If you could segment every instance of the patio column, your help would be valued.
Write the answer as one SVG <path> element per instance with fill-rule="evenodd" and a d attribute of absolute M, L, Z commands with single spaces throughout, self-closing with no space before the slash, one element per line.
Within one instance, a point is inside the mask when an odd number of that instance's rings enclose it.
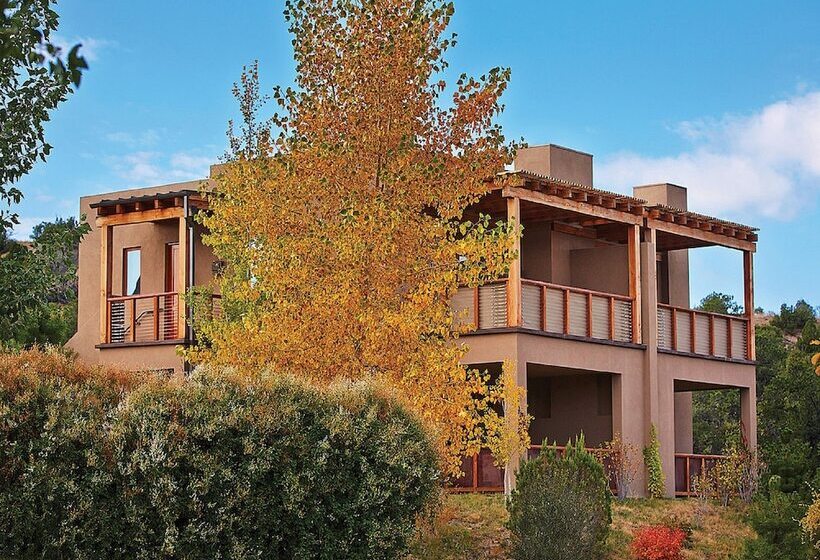
<path fill-rule="evenodd" d="M 100 317 L 100 343 L 105 344 L 109 342 L 109 311 L 108 298 L 111 292 L 111 279 L 113 226 L 103 224 L 99 226 L 100 232 L 100 305 L 99 309 Z"/>
<path fill-rule="evenodd" d="M 743 433 L 747 445 L 750 450 L 755 450 L 757 447 L 757 428 L 756 405 L 756 388 L 754 385 L 740 389 L 741 420 Z"/>
<path fill-rule="evenodd" d="M 510 264 L 507 286 L 507 323 L 509 327 L 517 327 L 522 325 L 521 308 L 521 247 L 520 236 L 516 236 L 514 244 L 514 249 L 516 256 Z M 517 197 L 506 198 L 507 202 L 507 221 L 517 227 L 521 225 L 520 214 L 520 199 Z"/>

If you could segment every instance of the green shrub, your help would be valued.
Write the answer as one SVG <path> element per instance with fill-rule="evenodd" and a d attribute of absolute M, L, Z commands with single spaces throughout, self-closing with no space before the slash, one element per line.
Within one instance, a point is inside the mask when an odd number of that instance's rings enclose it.
<path fill-rule="evenodd" d="M 743 558 L 747 560 L 798 560 L 811 558 L 811 548 L 803 542 L 799 521 L 806 511 L 797 493 L 785 493 L 781 490 L 779 476 L 770 477 L 766 495 L 760 494 L 749 512 L 749 522 L 759 537 L 746 543 Z"/>
<path fill-rule="evenodd" d="M 650 439 L 649 444 L 643 449 L 644 460 L 647 471 L 647 491 L 651 498 L 661 498 L 665 496 L 665 481 L 660 454 L 660 446 L 655 425 L 653 423 L 650 427 Z"/>
<path fill-rule="evenodd" d="M 417 515 L 437 496 L 438 459 L 419 422 L 375 386 L 363 383 L 339 385 L 322 392 L 285 377 L 246 379 L 228 373 L 200 370 L 189 380 L 138 380 L 116 385 L 116 377 L 99 375 L 86 378 L 47 372 L 23 376 L 25 383 L 4 384 L 0 376 L 0 558 L 280 558 L 313 559 L 401 557 L 414 530 Z"/>
<path fill-rule="evenodd" d="M 568 443 L 565 454 L 560 458 L 554 450 L 544 449 L 537 458 L 524 462 L 518 473 L 516 487 L 508 502 L 510 519 L 508 524 L 511 534 L 511 557 L 516 560 L 566 560 L 582 558 L 600 558 L 604 556 L 607 536 L 611 522 L 611 497 L 608 480 L 601 464 L 584 447 L 584 440 L 582 435 L 573 443 Z"/>

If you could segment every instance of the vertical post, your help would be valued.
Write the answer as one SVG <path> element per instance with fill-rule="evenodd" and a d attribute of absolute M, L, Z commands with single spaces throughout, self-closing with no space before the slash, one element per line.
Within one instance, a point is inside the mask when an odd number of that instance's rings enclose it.
<path fill-rule="evenodd" d="M 754 289 L 753 266 L 753 251 L 744 251 L 744 309 L 747 320 L 747 341 L 746 353 L 749 360 L 756 360 L 754 317 Z"/>
<path fill-rule="evenodd" d="M 640 271 L 641 267 L 640 258 L 640 225 L 627 226 L 628 232 L 629 284 L 629 296 L 633 301 L 632 324 L 632 337 L 634 343 L 642 343 L 641 304 L 641 286 Z M 653 312 L 657 313 L 657 309 Z"/>
<path fill-rule="evenodd" d="M 479 288 L 477 285 L 473 290 L 473 306 L 474 318 L 475 330 L 478 330 L 480 327 L 480 299 Z"/>
<path fill-rule="evenodd" d="M 100 314 L 100 342 L 103 344 L 110 342 L 110 327 L 108 297 L 110 296 L 111 288 L 111 267 L 112 253 L 113 227 L 108 225 L 100 225 L 100 237 L 101 241 L 100 252 L 100 306 L 99 310 Z"/>
<path fill-rule="evenodd" d="M 130 333 L 130 341 L 135 343 L 136 339 L 136 298 L 132 298 L 129 300 L 130 306 L 130 327 L 129 325 Z"/>
<path fill-rule="evenodd" d="M 570 291 L 566 287 L 563 291 L 563 299 L 564 307 L 563 311 L 564 321 L 564 333 L 569 335 L 570 331 Z"/>
<path fill-rule="evenodd" d="M 610 296 L 609 301 L 609 336 L 610 340 L 615 340 L 615 298 Z"/>
<path fill-rule="evenodd" d="M 507 286 L 507 311 L 508 327 L 514 327 L 521 326 L 521 245 L 520 236 L 517 235 L 514 242 L 514 251 L 516 256 L 510 264 Z M 520 214 L 520 199 L 516 197 L 507 198 L 507 222 L 513 224 L 516 228 L 521 225 Z"/>
<path fill-rule="evenodd" d="M 178 231 L 179 247 L 178 251 L 179 265 L 179 285 L 178 306 L 177 329 L 177 337 L 182 339 L 186 338 L 187 328 L 187 306 L 185 300 L 188 284 L 188 252 L 189 250 L 187 220 L 185 215 L 179 218 Z"/>
<path fill-rule="evenodd" d="M 547 328 L 547 311 L 546 307 L 547 303 L 547 290 L 546 286 L 541 285 L 541 330 L 546 332 Z"/>
<path fill-rule="evenodd" d="M 159 341 L 159 300 L 160 296 L 153 296 L 153 341 Z"/>
<path fill-rule="evenodd" d="M 587 337 L 592 338 L 593 330 L 592 300 L 592 294 L 588 291 L 586 295 L 587 311 L 586 323 L 587 331 Z"/>
<path fill-rule="evenodd" d="M 756 387 L 753 385 L 750 387 L 740 389 L 740 400 L 741 424 L 748 449 L 753 452 L 757 447 L 757 429 L 756 406 Z"/>
<path fill-rule="evenodd" d="M 678 347 L 677 340 L 677 311 L 675 307 L 671 307 L 671 346 L 673 351 L 677 351 Z"/>

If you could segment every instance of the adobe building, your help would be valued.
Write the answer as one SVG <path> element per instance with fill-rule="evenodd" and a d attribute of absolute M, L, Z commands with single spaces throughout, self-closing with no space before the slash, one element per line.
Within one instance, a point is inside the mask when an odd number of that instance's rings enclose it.
<path fill-rule="evenodd" d="M 451 305 L 476 329 L 463 337 L 469 349 L 464 363 L 497 373 L 506 359 L 515 363 L 518 382 L 526 391 L 532 443 L 564 442 L 583 431 L 588 446 L 595 448 L 617 435 L 639 450 L 645 446 L 652 424 L 658 431 L 668 496 L 692 494 L 692 478 L 715 462 L 715 456 L 693 455 L 692 391 L 739 389 L 743 437 L 751 449 L 756 448 L 755 348 L 753 326 L 753 259 L 758 234 L 754 228 L 688 211 L 685 187 L 668 184 L 641 185 L 629 196 L 593 188 L 592 155 L 554 145 L 520 149 L 513 167 L 465 216 L 474 219 L 479 213 L 521 224 L 524 230 L 508 278 L 474 288 L 461 288 Z M 193 216 L 208 207 L 200 188 L 205 180 L 83 197 L 80 205 L 92 228 L 80 245 L 78 333 L 67 343 L 86 361 L 118 364 L 132 369 L 181 370 L 184 366 L 176 348 L 193 342 L 190 311 L 181 295 L 194 286 L 209 285 L 218 266 Z M 692 309 L 689 297 L 689 250 L 716 245 L 743 253 L 744 314 L 722 315 Z M 497 491 L 504 481 L 488 453 L 464 461 L 465 476 L 456 483 L 464 491 Z M 632 493 L 642 494 L 645 481 L 637 480 Z"/>

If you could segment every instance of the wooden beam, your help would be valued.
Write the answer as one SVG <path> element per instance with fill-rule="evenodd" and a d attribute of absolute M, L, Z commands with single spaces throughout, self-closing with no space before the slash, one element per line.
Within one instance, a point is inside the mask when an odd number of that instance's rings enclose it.
<path fill-rule="evenodd" d="M 513 327 L 521 326 L 521 245 L 520 235 L 515 237 L 514 248 L 516 256 L 510 266 L 507 284 L 507 314 L 508 326 Z M 517 227 L 520 225 L 520 199 L 514 196 L 507 199 L 507 221 Z"/>
<path fill-rule="evenodd" d="M 111 277 L 113 234 L 113 228 L 109 226 L 103 225 L 100 229 L 100 238 L 101 242 L 100 249 L 100 306 L 99 310 L 100 314 L 100 342 L 103 344 L 109 342 L 109 310 L 108 299 L 111 289 Z"/>
<path fill-rule="evenodd" d="M 177 305 L 178 311 L 177 336 L 182 339 L 186 339 L 187 315 L 187 308 L 185 300 L 189 281 L 188 276 L 188 258 L 189 246 L 187 221 L 184 215 L 179 218 L 178 227 L 178 247 L 179 269 L 179 292 Z"/>
<path fill-rule="evenodd" d="M 503 196 L 510 198 L 514 197 L 526 201 L 566 210 L 618 222 L 639 225 L 643 223 L 643 217 L 626 212 L 602 207 L 569 199 L 532 191 L 518 187 L 503 187 L 502 192 Z"/>
<path fill-rule="evenodd" d="M 753 253 L 750 251 L 744 251 L 744 310 L 748 319 L 747 328 L 747 358 L 755 361 L 756 357 L 754 319 L 754 284 L 753 261 Z"/>
<path fill-rule="evenodd" d="M 660 220 L 648 219 L 647 224 L 649 228 L 679 236 L 703 241 L 712 244 L 740 250 L 754 252 L 756 247 L 753 242 L 748 240 L 743 240 L 699 229 L 692 228 L 685 226 Z"/>
<path fill-rule="evenodd" d="M 642 310 L 641 303 L 641 282 L 640 271 L 641 267 L 640 258 L 640 225 L 629 226 L 627 242 L 628 246 L 629 290 L 629 296 L 633 299 L 632 322 L 632 341 L 636 343 L 642 343 L 642 327 L 641 316 Z"/>
<path fill-rule="evenodd" d="M 164 208 L 154 209 L 102 216 L 96 217 L 96 223 L 97 227 L 149 222 L 183 217 L 184 213 L 184 209 L 180 207 L 173 207 L 169 208 Z"/>

